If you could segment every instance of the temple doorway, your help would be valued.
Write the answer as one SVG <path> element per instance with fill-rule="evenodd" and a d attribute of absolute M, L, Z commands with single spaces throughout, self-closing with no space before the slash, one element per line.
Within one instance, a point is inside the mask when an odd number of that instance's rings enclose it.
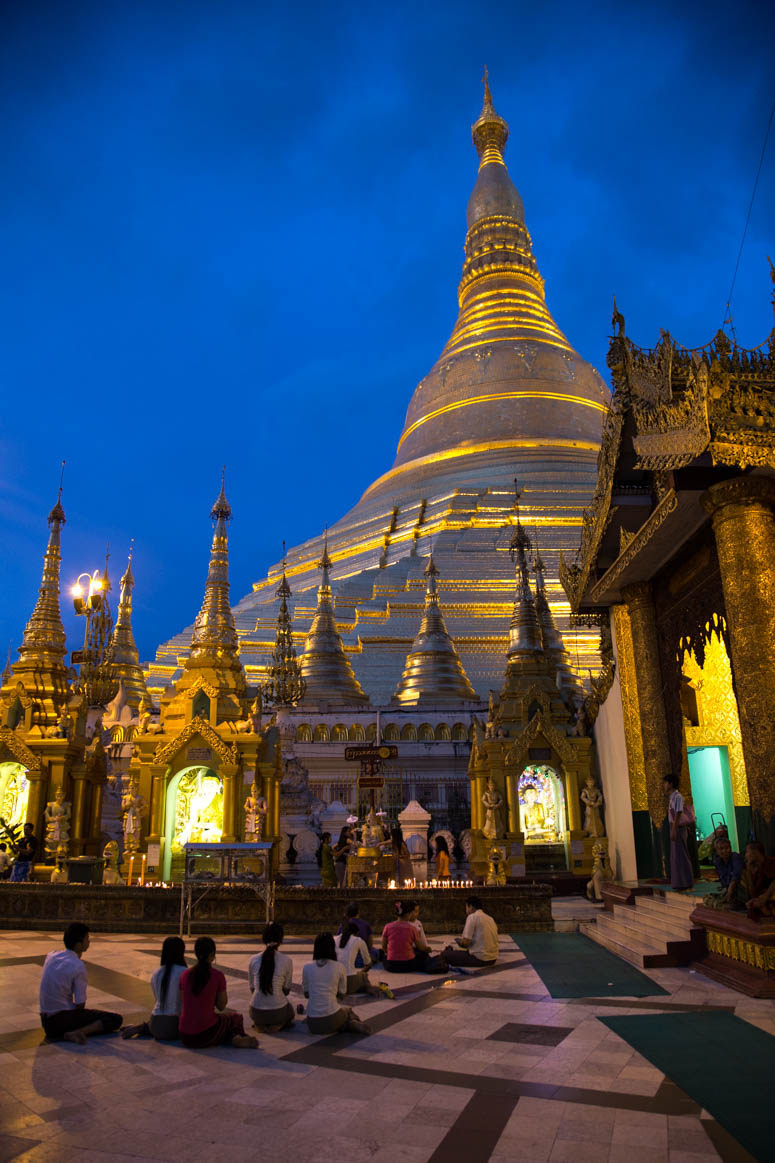
<path fill-rule="evenodd" d="M 739 851 L 728 750 L 726 746 L 688 747 L 688 760 L 693 802 L 699 830 L 703 838 L 712 833 L 715 826 L 723 822 L 727 827 L 733 850 Z"/>
<path fill-rule="evenodd" d="M 29 781 L 26 767 L 16 762 L 5 762 L 0 764 L 0 816 L 7 827 L 21 829 L 26 819 L 29 794 Z"/>
<path fill-rule="evenodd" d="M 185 843 L 218 843 L 221 839 L 223 828 L 223 783 L 217 773 L 208 767 L 194 766 L 185 768 L 170 779 L 166 796 L 165 829 L 165 844 L 163 866 L 163 879 L 173 880 L 182 879 Z"/>

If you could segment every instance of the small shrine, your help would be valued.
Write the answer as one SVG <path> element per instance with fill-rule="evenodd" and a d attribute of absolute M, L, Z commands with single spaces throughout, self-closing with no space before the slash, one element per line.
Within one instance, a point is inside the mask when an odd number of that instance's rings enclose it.
<path fill-rule="evenodd" d="M 601 816 L 602 796 L 596 782 L 593 741 L 586 733 L 592 707 L 572 669 L 547 599 L 542 558 L 520 521 L 517 495 L 517 516 L 511 551 L 516 564 L 516 596 L 511 620 L 504 682 L 499 696 L 491 692 L 488 722 L 484 726 L 477 721 L 470 763 L 472 846 L 470 862 L 472 871 L 488 883 L 502 883 L 506 878 L 563 871 L 586 876 L 592 871 L 594 840 L 604 831 Z M 535 581 L 534 592 L 529 575 L 531 557 Z"/>

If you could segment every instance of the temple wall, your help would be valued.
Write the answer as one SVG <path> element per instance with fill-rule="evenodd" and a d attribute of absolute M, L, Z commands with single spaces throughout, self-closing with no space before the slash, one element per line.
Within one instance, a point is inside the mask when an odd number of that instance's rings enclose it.
<path fill-rule="evenodd" d="M 600 709 L 594 728 L 594 733 L 605 805 L 605 818 L 606 832 L 609 838 L 609 856 L 617 880 L 637 882 L 637 872 L 632 810 L 620 682 L 617 670 L 607 699 Z"/>

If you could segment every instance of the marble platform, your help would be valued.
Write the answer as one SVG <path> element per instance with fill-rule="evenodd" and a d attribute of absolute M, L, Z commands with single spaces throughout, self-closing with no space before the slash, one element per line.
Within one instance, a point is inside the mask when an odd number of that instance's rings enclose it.
<path fill-rule="evenodd" d="M 650 970 L 649 975 L 670 994 L 650 999 L 592 998 L 553 1001 L 516 944 L 502 933 L 500 965 L 457 978 L 393 977 L 396 1000 L 358 998 L 357 1012 L 374 1026 L 372 1036 L 312 1037 L 302 1021 L 286 1034 L 263 1038 L 257 1052 L 222 1048 L 196 1052 L 147 1040 L 124 1042 L 116 1036 L 92 1039 L 86 1047 L 42 1044 L 37 993 L 42 959 L 58 942 L 51 933 L 3 932 L 0 960 L 0 1158 L 32 1163 L 153 1161 L 250 1160 L 266 1155 L 279 1163 L 333 1163 L 344 1159 L 380 1163 L 513 1163 L 704 1163 L 719 1159 L 739 1163 L 751 1159 L 729 1134 L 661 1073 L 597 1020 L 599 1015 L 673 1013 L 722 1007 L 775 1034 L 775 1002 L 746 998 L 685 968 Z M 157 966 L 160 939 L 146 934 L 96 934 L 86 956 L 90 1004 L 120 1011 L 131 1021 L 146 1016 L 150 1002 L 149 977 Z M 257 943 L 235 935 L 218 939 L 217 963 L 227 976 L 230 1005 L 248 1013 L 247 963 Z M 308 938 L 287 941 L 297 984 L 312 949 Z M 554 902 L 565 920 L 575 915 L 577 903 Z M 303 1000 L 295 984 L 293 1001 Z"/>

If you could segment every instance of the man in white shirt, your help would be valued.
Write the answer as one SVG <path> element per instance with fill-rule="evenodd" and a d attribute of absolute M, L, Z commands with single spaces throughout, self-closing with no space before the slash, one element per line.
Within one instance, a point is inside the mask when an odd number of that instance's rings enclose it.
<path fill-rule="evenodd" d="M 466 911 L 467 917 L 462 936 L 455 940 L 460 949 L 456 950 L 450 945 L 444 951 L 443 955 L 449 966 L 483 967 L 495 965 L 499 951 L 497 926 L 494 920 L 482 910 L 482 901 L 476 896 L 470 896 L 466 901 Z"/>
<path fill-rule="evenodd" d="M 66 929 L 63 937 L 65 949 L 49 953 L 45 960 L 40 986 L 40 1006 L 41 1022 L 48 1041 L 62 1040 L 83 1044 L 90 1035 L 114 1032 L 122 1025 L 122 1016 L 113 1012 L 86 1009 L 87 971 L 81 960 L 90 943 L 88 925 L 74 921 Z"/>

